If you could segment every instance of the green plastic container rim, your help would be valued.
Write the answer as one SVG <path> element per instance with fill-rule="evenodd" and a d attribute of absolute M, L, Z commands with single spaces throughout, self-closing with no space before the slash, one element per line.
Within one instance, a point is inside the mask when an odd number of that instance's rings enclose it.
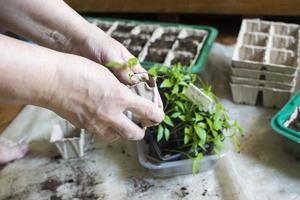
<path fill-rule="evenodd" d="M 200 30 L 204 30 L 208 32 L 208 35 L 203 45 L 199 55 L 192 68 L 192 73 L 197 73 L 201 71 L 203 69 L 207 59 L 212 46 L 218 34 L 218 32 L 216 28 L 208 26 L 202 25 L 189 25 L 174 23 L 159 22 L 149 21 L 142 21 L 126 19 L 112 18 L 91 17 L 87 16 L 84 18 L 89 19 L 96 19 L 106 21 L 117 21 L 136 24 L 146 24 L 159 25 L 165 27 L 187 28 L 190 28 Z M 160 65 L 162 65 L 158 63 L 146 62 L 142 62 L 143 67 L 147 69 L 151 68 L 151 66 Z"/>
<path fill-rule="evenodd" d="M 271 127 L 278 133 L 283 136 L 288 138 L 294 141 L 295 142 L 300 143 L 300 133 L 283 125 L 290 117 L 294 111 L 299 105 L 300 107 L 300 92 L 299 92 L 293 96 L 284 106 L 272 119 L 271 123 Z"/>

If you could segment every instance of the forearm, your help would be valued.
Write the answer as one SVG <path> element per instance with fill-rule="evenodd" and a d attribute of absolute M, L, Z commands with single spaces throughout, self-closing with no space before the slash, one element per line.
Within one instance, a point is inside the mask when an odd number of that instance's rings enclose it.
<path fill-rule="evenodd" d="M 56 50 L 71 53 L 77 53 L 78 49 L 76 49 L 84 39 L 90 25 L 89 23 L 73 10 L 62 0 L 53 0 L 49 1 L 39 0 L 26 0 L 22 1 L 18 0 L 0 0 L 0 24 L 3 25 L 10 30 L 18 34 L 30 39 L 39 44 Z"/>
<path fill-rule="evenodd" d="M 56 71 L 60 53 L 35 45 L 29 44 L 1 35 L 0 36 L 0 103 L 10 103 L 31 104 L 45 107 L 55 90 L 58 84 L 56 78 Z"/>

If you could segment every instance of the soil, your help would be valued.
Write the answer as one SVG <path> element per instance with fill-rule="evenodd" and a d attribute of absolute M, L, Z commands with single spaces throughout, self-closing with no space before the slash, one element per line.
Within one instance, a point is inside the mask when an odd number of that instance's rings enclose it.
<path fill-rule="evenodd" d="M 171 61 L 171 65 L 175 65 L 179 63 L 183 66 L 190 66 L 190 63 L 193 58 L 191 57 L 193 56 L 187 55 L 178 55 Z"/>
<path fill-rule="evenodd" d="M 127 33 L 131 32 L 131 30 L 135 27 L 131 25 L 118 25 L 116 29 L 115 30 L 115 31 Z"/>
<path fill-rule="evenodd" d="M 184 40 L 189 41 L 187 40 L 191 41 L 195 41 L 201 43 L 203 41 L 204 37 L 205 36 L 199 35 L 192 35 L 185 37 Z"/>
<path fill-rule="evenodd" d="M 130 53 L 131 53 L 136 57 L 138 57 L 139 53 L 141 52 L 142 48 L 141 46 L 133 46 L 129 45 L 128 49 Z"/>
<path fill-rule="evenodd" d="M 188 194 L 189 196 L 189 193 L 186 187 L 181 187 L 179 191 L 180 192 L 175 192 L 175 193 L 178 197 L 182 199 L 183 198 L 187 196 Z"/>
<path fill-rule="evenodd" d="M 161 54 L 157 48 L 156 52 L 153 48 L 151 51 L 149 51 L 145 59 L 145 61 L 157 63 L 161 63 L 161 65 L 164 61 L 167 54 L 167 52 L 161 52 Z"/>
<path fill-rule="evenodd" d="M 46 181 L 41 184 L 41 189 L 44 190 L 49 190 L 53 192 L 55 192 L 58 187 L 63 184 L 60 180 L 57 179 L 57 177 L 53 177 L 46 180 Z"/>
<path fill-rule="evenodd" d="M 152 187 L 155 185 L 151 182 L 143 178 L 137 177 L 132 177 L 134 176 L 130 177 L 131 181 L 133 184 L 133 185 L 135 192 L 139 192 L 142 193 L 147 191 Z"/>
<path fill-rule="evenodd" d="M 112 37 L 118 41 L 123 44 L 127 42 L 125 41 L 128 41 L 128 38 L 124 36 L 112 34 Z"/>
<path fill-rule="evenodd" d="M 133 46 L 140 46 L 142 47 L 147 43 L 148 39 L 146 38 L 144 38 L 137 36 L 133 37 L 131 37 L 131 40 L 130 45 Z"/>
<path fill-rule="evenodd" d="M 158 39 L 156 40 L 152 43 L 151 43 L 149 47 L 151 50 L 151 48 L 162 49 L 171 49 L 174 42 L 172 41 L 167 41 L 162 39 Z"/>
<path fill-rule="evenodd" d="M 157 131 L 155 127 L 154 127 L 147 129 L 147 136 L 146 141 L 149 145 L 149 156 L 156 159 L 163 161 L 171 161 L 178 160 L 187 159 L 186 153 L 190 153 L 191 145 L 184 145 L 183 139 L 184 135 L 183 132 L 179 132 L 171 134 L 169 140 L 167 141 L 163 138 L 158 144 L 156 140 L 156 135 Z M 206 150 L 203 155 L 206 155 L 211 154 L 212 151 L 214 146 L 213 143 L 206 143 L 205 146 Z M 158 148 L 159 153 L 156 150 L 154 146 L 157 146 Z M 197 151 L 203 151 L 200 147 Z M 160 153 L 160 155 L 156 155 L 159 154 Z"/>
<path fill-rule="evenodd" d="M 290 123 L 288 127 L 291 129 L 296 130 L 294 131 L 300 132 L 300 113 L 298 110 L 297 115 L 297 117 Z"/>
<path fill-rule="evenodd" d="M 178 47 L 174 50 L 177 51 L 183 51 L 190 52 L 195 55 L 197 52 L 198 45 L 194 41 L 188 40 L 179 40 L 178 43 Z"/>
<path fill-rule="evenodd" d="M 107 24 L 97 24 L 97 27 L 101 29 L 105 32 L 107 32 L 111 26 Z"/>
<path fill-rule="evenodd" d="M 177 37 L 179 33 L 180 32 L 177 31 L 173 32 L 166 32 L 161 35 L 161 38 L 165 40 L 172 41 L 176 40 Z"/>
<path fill-rule="evenodd" d="M 91 200 L 98 199 L 98 196 L 93 192 L 92 188 L 96 185 L 98 184 L 98 183 L 95 178 L 95 174 L 86 172 L 81 170 L 80 168 L 75 168 L 73 169 L 74 173 L 73 172 L 74 176 L 73 176 L 68 179 L 64 180 L 60 180 L 60 178 L 58 177 L 52 177 L 48 178 L 45 182 L 41 183 L 41 190 L 47 190 L 52 192 L 54 194 L 49 198 L 52 200 L 59 200 L 63 199 L 57 194 L 57 188 L 63 185 L 67 184 L 77 188 L 77 189 L 74 195 L 73 193 L 73 198 L 75 198 L 83 200 Z"/>
<path fill-rule="evenodd" d="M 202 194 L 202 196 L 206 196 L 207 192 L 207 189 L 205 189 Z"/>

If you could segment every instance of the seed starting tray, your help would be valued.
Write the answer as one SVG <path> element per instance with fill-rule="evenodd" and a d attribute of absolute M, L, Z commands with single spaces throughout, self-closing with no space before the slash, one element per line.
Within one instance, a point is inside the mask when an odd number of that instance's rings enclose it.
<path fill-rule="evenodd" d="M 179 63 L 183 66 L 188 66 L 192 65 L 192 72 L 197 73 L 202 69 L 206 61 L 212 45 L 217 35 L 217 30 L 214 28 L 206 26 L 192 26 L 168 23 L 142 22 L 130 20 L 88 18 L 89 21 L 99 27 L 109 35 L 124 45 L 133 55 L 137 57 L 145 68 L 148 68 L 156 64 L 162 64 L 168 66 L 174 65 Z"/>
<path fill-rule="evenodd" d="M 231 88 L 234 102 L 239 103 L 244 103 L 252 105 L 256 104 L 259 92 L 262 92 L 263 100 L 263 105 L 267 107 L 282 107 L 287 101 L 295 89 L 295 85 L 297 74 L 297 70 L 300 66 L 299 61 L 300 53 L 299 40 L 300 34 L 299 29 L 299 25 L 276 22 L 272 22 L 256 19 L 244 19 L 242 23 L 237 42 L 232 59 L 232 65 Z"/>
<path fill-rule="evenodd" d="M 295 156 L 299 158 L 300 156 L 300 133 L 288 127 L 291 122 L 292 121 L 296 118 L 299 113 L 300 109 L 300 92 L 297 93 L 297 94 L 293 96 L 277 114 L 272 118 L 271 125 L 274 130 L 279 134 L 283 136 L 285 144 L 288 150 Z"/>

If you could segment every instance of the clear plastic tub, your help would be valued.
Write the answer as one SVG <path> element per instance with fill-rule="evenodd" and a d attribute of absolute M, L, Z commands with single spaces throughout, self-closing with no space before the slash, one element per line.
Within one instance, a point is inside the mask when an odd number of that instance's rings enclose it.
<path fill-rule="evenodd" d="M 151 174 L 155 177 L 170 177 L 179 175 L 192 174 L 193 172 L 192 168 L 193 170 L 192 164 L 193 166 L 193 161 L 192 159 L 188 159 L 176 161 L 164 162 L 157 163 L 152 161 L 148 159 L 147 154 L 148 156 L 148 145 L 143 140 L 138 142 L 137 141 L 137 145 L 138 157 L 139 161 L 142 166 L 149 170 Z M 223 152 L 219 155 L 212 155 L 204 156 L 203 159 L 199 162 L 199 166 L 200 172 L 207 171 L 213 168 L 218 160 L 222 157 L 226 155 L 226 152 Z"/>

